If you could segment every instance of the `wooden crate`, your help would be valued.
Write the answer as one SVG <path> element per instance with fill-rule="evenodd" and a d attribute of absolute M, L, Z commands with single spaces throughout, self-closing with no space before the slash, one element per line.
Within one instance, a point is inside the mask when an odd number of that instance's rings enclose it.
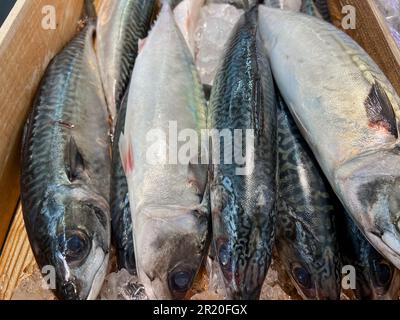
<path fill-rule="evenodd" d="M 0 248 L 4 246 L 0 254 L 0 299 L 10 299 L 14 289 L 25 276 L 36 266 L 25 231 L 19 199 L 19 175 L 20 167 L 19 162 L 21 135 L 23 126 L 39 82 L 47 65 L 51 59 L 66 43 L 74 35 L 80 18 L 84 0 L 18 0 L 10 15 L 0 30 L 0 185 Z M 346 30 L 375 60 L 386 74 L 400 95 L 400 53 L 380 15 L 373 0 L 327 0 L 334 18 L 334 23 L 339 27 L 343 16 L 341 8 L 348 4 L 353 5 L 357 11 L 357 28 L 353 30 Z M 54 30 L 44 30 L 41 25 L 43 17 L 42 7 L 49 4 L 55 5 L 58 27 Z M 100 0 L 95 2 L 98 7 Z"/>

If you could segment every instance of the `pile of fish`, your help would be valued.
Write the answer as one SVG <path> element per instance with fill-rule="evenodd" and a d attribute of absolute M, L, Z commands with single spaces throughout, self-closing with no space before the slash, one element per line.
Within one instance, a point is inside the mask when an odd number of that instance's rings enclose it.
<path fill-rule="evenodd" d="M 398 299 L 400 284 L 400 145 L 399 137 L 400 99 L 382 71 L 359 45 L 331 24 L 327 2 L 308 0 L 225 1 L 187 0 L 179 1 L 137 0 L 103 1 L 97 16 L 91 2 L 87 0 L 84 27 L 50 63 L 41 83 L 25 128 L 22 154 L 21 195 L 26 228 L 35 257 L 40 267 L 53 266 L 56 277 L 56 296 L 61 299 L 96 299 L 110 268 L 111 252 L 116 252 L 118 268 L 137 276 L 140 284 L 129 284 L 136 289 L 142 286 L 149 299 L 189 299 L 192 287 L 208 266 L 209 278 L 217 281 L 224 291 L 226 299 L 258 299 L 272 261 L 286 292 L 307 299 L 339 299 L 342 289 L 351 289 L 356 299 Z M 342 288 L 343 267 L 354 271 L 355 285 Z"/>

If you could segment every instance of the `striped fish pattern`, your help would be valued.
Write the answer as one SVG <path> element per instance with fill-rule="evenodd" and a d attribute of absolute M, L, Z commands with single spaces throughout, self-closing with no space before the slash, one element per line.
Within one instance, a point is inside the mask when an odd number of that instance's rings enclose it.
<path fill-rule="evenodd" d="M 237 175 L 237 164 L 224 164 L 224 153 L 228 152 L 230 145 L 224 146 L 222 135 L 219 142 L 221 143 L 220 154 L 221 164 L 213 164 L 210 180 L 211 205 L 213 226 L 213 242 L 219 266 L 222 272 L 229 299 L 257 299 L 271 261 L 275 221 L 276 169 L 276 110 L 272 77 L 268 62 L 258 44 L 257 27 L 257 8 L 255 7 L 242 16 L 233 31 L 225 52 L 224 58 L 217 74 L 211 94 L 208 127 L 220 131 L 226 129 L 233 135 L 234 129 L 251 129 L 254 134 L 254 170 L 246 175 Z M 241 148 L 242 154 L 246 154 L 247 142 L 242 141 Z M 212 142 L 214 149 L 217 142 L 213 136 Z M 219 150 L 213 149 L 213 155 Z"/>
<path fill-rule="evenodd" d="M 302 137 L 282 98 L 279 96 L 278 119 L 278 150 L 279 162 L 278 207 L 276 233 L 276 247 L 279 260 L 290 277 L 299 294 L 305 299 L 339 299 L 340 293 L 340 257 L 336 235 L 335 222 L 335 211 L 326 182 L 320 169 L 311 151 Z"/>
<path fill-rule="evenodd" d="M 109 152 L 110 144 L 108 132 L 108 116 L 93 45 L 93 39 L 95 28 L 93 23 L 89 23 L 51 62 L 42 80 L 29 118 L 25 128 L 22 156 L 21 195 L 24 219 L 30 242 L 36 259 L 40 267 L 51 265 L 56 269 L 56 295 L 62 299 L 95 299 L 100 289 L 107 269 L 110 244 L 110 215 L 109 204 L 110 158 Z"/>
<path fill-rule="evenodd" d="M 112 118 L 115 119 L 118 109 L 126 90 L 128 87 L 134 64 L 139 48 L 139 40 L 146 38 L 151 22 L 155 17 L 159 8 L 157 0 L 121 0 L 117 1 L 103 1 L 99 11 L 97 27 L 97 51 L 103 84 L 109 110 Z"/>

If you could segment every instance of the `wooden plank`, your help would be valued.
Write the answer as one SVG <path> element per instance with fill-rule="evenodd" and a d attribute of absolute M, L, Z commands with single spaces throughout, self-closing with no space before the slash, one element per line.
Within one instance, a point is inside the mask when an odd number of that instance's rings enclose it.
<path fill-rule="evenodd" d="M 348 34 L 363 47 L 379 66 L 389 79 L 400 96 L 400 50 L 396 44 L 382 15 L 374 0 L 328 0 L 329 8 L 332 16 L 333 22 L 337 27 L 341 28 L 341 22 L 344 16 L 342 12 L 343 6 L 348 5 L 355 7 L 356 11 L 356 29 L 343 30 Z"/>
<path fill-rule="evenodd" d="M 39 82 L 47 65 L 52 58 L 75 33 L 82 9 L 83 0 L 34 0 L 18 0 L 13 9 L 0 30 L 0 111 L 1 118 L 0 126 L 0 248 L 1 248 L 18 201 L 19 195 L 19 176 L 20 168 L 19 163 L 21 135 L 23 126 Z M 43 13 L 42 7 L 51 4 L 55 9 L 57 25 L 56 30 L 45 30 L 42 26 Z"/>
<path fill-rule="evenodd" d="M 37 267 L 27 236 L 23 220 L 21 207 L 19 206 L 14 220 L 6 241 L 4 247 L 3 253 L 0 257 L 0 300 L 7 300 L 11 298 L 14 290 L 24 278 L 32 274 L 33 270 Z"/>

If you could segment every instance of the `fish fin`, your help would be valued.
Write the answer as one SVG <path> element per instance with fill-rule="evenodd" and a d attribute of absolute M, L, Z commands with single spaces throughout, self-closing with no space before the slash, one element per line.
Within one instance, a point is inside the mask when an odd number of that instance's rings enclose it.
<path fill-rule="evenodd" d="M 65 153 L 65 160 L 66 172 L 68 179 L 72 182 L 81 177 L 85 169 L 85 165 L 83 157 L 78 148 L 75 139 L 71 136 L 69 141 L 66 146 Z"/>
<path fill-rule="evenodd" d="M 119 140 L 119 147 L 122 165 L 126 176 L 127 176 L 132 173 L 134 166 L 134 162 L 132 146 L 130 142 L 130 139 L 125 136 L 121 131 L 121 134 Z"/>
<path fill-rule="evenodd" d="M 398 138 L 398 135 L 396 119 L 393 107 L 385 91 L 378 82 L 375 81 L 364 103 L 369 121 L 369 126 L 377 129 L 381 129 L 385 130 L 397 138 Z"/>

